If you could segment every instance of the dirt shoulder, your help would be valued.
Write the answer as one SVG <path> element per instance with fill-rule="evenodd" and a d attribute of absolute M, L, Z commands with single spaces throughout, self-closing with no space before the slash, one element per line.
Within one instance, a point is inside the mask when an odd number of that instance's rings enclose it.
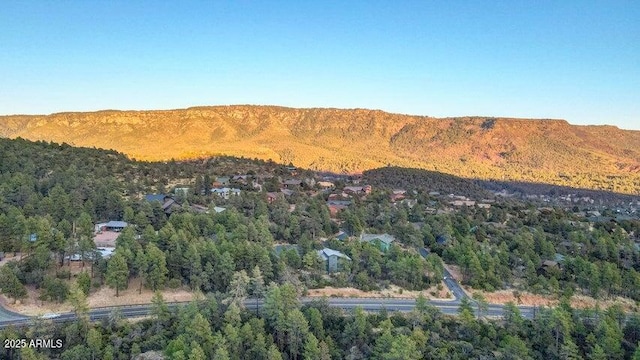
<path fill-rule="evenodd" d="M 392 286 L 388 289 L 377 291 L 364 291 L 354 288 L 343 288 L 327 287 L 319 289 L 312 289 L 308 290 L 307 297 L 338 297 L 361 298 L 375 298 L 379 297 L 390 298 L 417 298 L 421 293 L 426 299 L 437 300 L 453 300 L 453 297 L 445 285 L 443 283 L 440 291 L 436 286 L 420 291 L 411 291 L 402 289 L 396 286 Z"/>
<path fill-rule="evenodd" d="M 481 293 L 489 303 L 498 304 L 505 304 L 509 302 L 519 305 L 552 307 L 558 305 L 559 301 L 556 297 L 545 295 L 540 295 L 531 293 L 524 291 L 502 290 L 493 292 L 487 292 L 476 290 L 472 290 L 466 289 L 472 297 L 474 293 Z M 614 305 L 620 305 L 625 311 L 638 311 L 636 303 L 630 299 L 619 297 L 608 299 L 596 299 L 582 295 L 574 295 L 570 301 L 572 307 L 576 309 L 581 309 L 594 308 L 598 306 L 602 309 L 608 308 Z"/>
<path fill-rule="evenodd" d="M 147 289 L 143 289 L 141 294 L 138 293 L 139 283 L 139 279 L 135 279 L 130 282 L 128 289 L 121 291 L 118 297 L 115 296 L 115 290 L 105 286 L 91 293 L 87 299 L 90 308 L 115 306 L 150 304 L 153 296 L 153 291 Z M 61 304 L 49 302 L 44 302 L 38 299 L 38 292 L 32 287 L 27 287 L 28 295 L 26 299 L 14 303 L 3 295 L 0 295 L 0 301 L 7 309 L 27 315 L 33 316 L 48 313 L 59 313 L 72 311 L 72 307 L 67 303 Z M 164 290 L 162 293 L 166 302 L 190 301 L 194 298 L 195 294 L 190 291 L 183 289 L 177 289 L 175 290 Z"/>

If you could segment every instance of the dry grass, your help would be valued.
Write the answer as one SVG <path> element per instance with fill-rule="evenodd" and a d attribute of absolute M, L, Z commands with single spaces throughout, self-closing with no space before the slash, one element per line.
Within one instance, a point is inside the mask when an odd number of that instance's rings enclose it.
<path fill-rule="evenodd" d="M 557 305 L 558 301 L 553 298 L 520 291 L 520 301 L 515 297 L 512 290 L 502 290 L 494 292 L 487 292 L 476 290 L 470 290 L 471 295 L 478 293 L 482 294 L 489 303 L 501 304 L 505 304 L 508 302 L 512 302 L 519 305 L 542 306 L 552 306 Z"/>
<path fill-rule="evenodd" d="M 514 295 L 514 290 L 502 290 L 494 292 L 487 292 L 476 290 L 472 290 L 470 295 L 477 293 L 482 293 L 489 303 L 504 304 L 511 302 L 521 305 L 536 306 L 543 306 L 550 307 L 558 305 L 559 300 L 553 296 L 549 296 L 534 294 L 527 292 L 520 291 L 520 302 Z M 614 305 L 620 305 L 624 309 L 628 311 L 636 311 L 637 309 L 635 302 L 629 299 L 618 297 L 611 299 L 600 300 L 590 297 L 582 295 L 574 295 L 571 299 L 570 303 L 573 308 L 580 309 L 594 308 L 598 306 L 603 309 L 609 308 Z"/>
<path fill-rule="evenodd" d="M 15 257 L 14 254 L 15 253 L 5 253 L 5 255 L 4 259 L 0 260 L 0 266 L 2 266 L 6 264 L 7 262 L 12 261 L 17 261 L 21 259 L 21 253 L 16 253 Z"/>
<path fill-rule="evenodd" d="M 138 293 L 139 279 L 135 279 L 130 282 L 128 289 L 121 291 L 118 297 L 115 296 L 115 290 L 105 286 L 90 294 L 88 298 L 88 303 L 91 308 L 100 307 L 129 305 L 142 304 L 150 304 L 153 296 L 153 291 L 144 288 L 141 294 Z M 44 302 L 38 299 L 39 293 L 34 287 L 27 287 L 28 293 L 27 298 L 14 304 L 7 300 L 4 295 L 0 295 L 0 302 L 8 309 L 28 315 L 40 315 L 46 313 L 55 313 L 68 312 L 72 310 L 71 306 L 68 303 L 60 304 L 49 302 Z M 162 291 L 165 301 L 170 302 L 185 301 L 189 301 L 193 299 L 195 295 L 193 292 L 183 289 L 177 289 L 175 290 L 166 290 Z"/>
<path fill-rule="evenodd" d="M 436 286 L 420 291 L 413 291 L 405 290 L 393 285 L 386 289 L 378 291 L 371 291 L 367 292 L 354 288 L 343 288 L 327 287 L 319 289 L 312 289 L 308 291 L 308 297 L 339 297 L 362 298 L 374 298 L 378 297 L 393 298 L 417 298 L 421 293 L 426 299 L 439 300 L 451 300 L 453 298 L 444 284 L 442 284 L 442 290 L 438 290 Z"/>

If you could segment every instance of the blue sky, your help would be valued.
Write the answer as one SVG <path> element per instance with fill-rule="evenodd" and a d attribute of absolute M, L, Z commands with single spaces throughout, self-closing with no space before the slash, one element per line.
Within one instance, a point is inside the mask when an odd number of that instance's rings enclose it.
<path fill-rule="evenodd" d="M 629 129 L 640 129 L 640 1 L 352 1 L 98 1 L 60 1 L 5 1 L 0 12 L 0 114 L 44 114 L 53 112 L 110 109 L 168 109 L 202 105 L 263 104 L 304 107 L 373 108 L 392 112 L 443 117 L 465 115 L 561 118 L 575 124 L 610 124 Z"/>

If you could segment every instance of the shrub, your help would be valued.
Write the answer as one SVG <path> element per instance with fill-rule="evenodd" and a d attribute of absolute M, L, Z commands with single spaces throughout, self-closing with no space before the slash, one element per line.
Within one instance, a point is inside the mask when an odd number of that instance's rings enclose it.
<path fill-rule="evenodd" d="M 171 289 L 176 289 L 180 287 L 181 286 L 181 282 L 180 279 L 173 278 L 168 281 L 167 286 Z"/>
<path fill-rule="evenodd" d="M 47 275 L 44 277 L 41 288 L 42 293 L 40 294 L 40 300 L 55 301 L 59 303 L 65 302 L 69 294 L 69 287 L 65 281 Z"/>

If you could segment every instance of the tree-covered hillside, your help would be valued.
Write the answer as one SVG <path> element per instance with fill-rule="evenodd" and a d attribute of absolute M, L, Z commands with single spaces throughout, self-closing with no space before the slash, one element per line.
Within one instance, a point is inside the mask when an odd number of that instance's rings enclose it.
<path fill-rule="evenodd" d="M 0 252 L 21 254 L 0 266 L 0 290 L 10 301 L 37 301 L 43 306 L 64 302 L 83 315 L 87 299 L 106 288 L 114 300 L 124 293 L 159 292 L 168 289 L 185 289 L 203 300 L 172 314 L 156 295 L 154 318 L 130 324 L 115 314 L 107 321 L 93 325 L 85 319 L 73 324 L 53 325 L 42 320 L 26 330 L 7 329 L 0 333 L 5 338 L 38 336 L 64 339 L 64 349 L 35 351 L 0 349 L 1 357 L 81 359 L 128 359 L 142 352 L 157 351 L 170 359 L 243 359 L 342 359 L 497 358 L 504 359 L 629 358 L 636 352 L 640 329 L 633 302 L 640 300 L 640 221 L 636 218 L 621 219 L 611 208 L 591 217 L 593 210 L 577 206 L 555 207 L 513 198 L 483 199 L 490 194 L 476 183 L 450 176 L 391 167 L 368 173 L 362 179 L 338 175 L 327 176 L 270 162 L 223 157 L 188 161 L 136 162 L 116 152 L 29 141 L 0 139 Z M 371 295 L 393 290 L 394 296 L 435 295 L 442 289 L 444 266 L 458 266 L 462 283 L 477 300 L 463 299 L 459 318 L 446 317 L 422 302 L 410 315 L 348 313 L 320 304 L 300 308 L 297 299 L 313 290 L 354 288 Z M 535 294 L 560 306 L 543 311 L 532 321 L 521 319 L 515 306 L 508 305 L 505 322 L 483 318 L 482 306 L 498 290 Z M 128 226 L 117 230 L 114 253 L 104 259 L 97 250 L 95 224 L 111 220 L 124 221 Z M 577 294 L 607 308 L 589 315 L 573 309 Z M 344 255 L 331 272 L 317 252 L 326 248 Z M 375 234 L 394 239 L 387 248 L 379 242 L 362 242 L 360 234 Z M 256 315 L 253 308 L 243 309 L 246 298 L 264 298 L 265 308 Z M 144 194 L 170 195 L 170 202 L 146 201 Z M 217 192 L 229 186 L 240 191 L 238 196 L 224 196 Z"/>

